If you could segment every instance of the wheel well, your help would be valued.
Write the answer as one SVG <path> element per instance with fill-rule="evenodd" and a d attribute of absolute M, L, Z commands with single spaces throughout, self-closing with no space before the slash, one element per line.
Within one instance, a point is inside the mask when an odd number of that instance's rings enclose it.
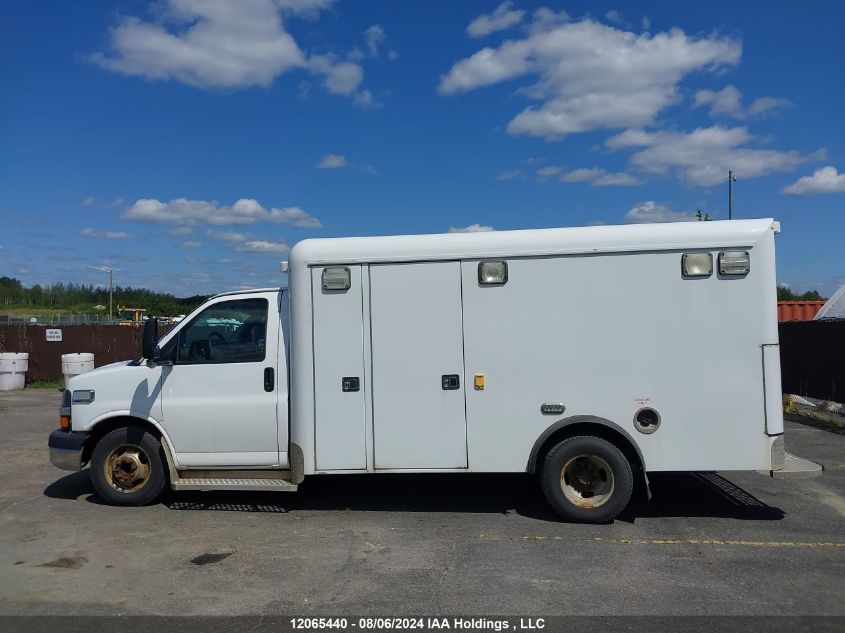
<path fill-rule="evenodd" d="M 127 427 L 139 428 L 148 432 L 161 441 L 162 436 L 159 430 L 152 424 L 148 421 L 129 416 L 122 416 L 105 420 L 95 425 L 91 431 L 83 449 L 82 458 L 83 465 L 89 462 L 96 446 L 103 437 L 109 433 L 117 429 Z"/>
<path fill-rule="evenodd" d="M 592 421 L 574 421 L 569 423 L 565 423 L 553 431 L 546 437 L 541 437 L 533 451 L 528 463 L 528 472 L 533 473 L 537 472 L 541 467 L 546 454 L 558 443 L 568 438 L 580 435 L 590 435 L 604 439 L 617 447 L 623 454 L 636 472 L 645 473 L 642 457 L 637 449 L 630 439 L 624 432 L 615 428 L 608 423 Z"/>

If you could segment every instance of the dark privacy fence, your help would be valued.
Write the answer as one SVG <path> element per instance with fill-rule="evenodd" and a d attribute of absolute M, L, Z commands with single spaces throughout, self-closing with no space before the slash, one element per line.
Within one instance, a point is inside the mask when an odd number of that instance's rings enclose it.
<path fill-rule="evenodd" d="M 783 322 L 779 324 L 779 330 L 782 382 L 782 392 L 837 402 L 845 402 L 845 319 L 832 320 L 804 321 Z"/>
<path fill-rule="evenodd" d="M 140 358 L 141 342 L 143 328 L 139 326 L 113 325 L 0 325 L 0 352 L 29 352 L 29 363 L 26 378 L 27 382 L 58 379 L 62 377 L 61 355 L 71 353 L 93 353 L 96 367 L 115 362 Z M 61 341 L 47 340 L 47 329 L 61 331 Z M 170 327 L 159 325 L 159 335 L 164 334 Z"/>

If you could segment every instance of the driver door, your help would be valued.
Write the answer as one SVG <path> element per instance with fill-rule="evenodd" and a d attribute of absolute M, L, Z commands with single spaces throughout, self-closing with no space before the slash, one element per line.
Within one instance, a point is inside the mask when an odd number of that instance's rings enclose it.
<path fill-rule="evenodd" d="M 162 408 L 164 423 L 173 444 L 177 461 L 181 467 L 250 467 L 273 466 L 279 464 L 276 379 L 279 338 L 279 319 L 276 292 L 222 297 L 204 309 L 175 335 L 166 345 L 164 353 L 175 362 L 172 367 L 163 367 Z"/>

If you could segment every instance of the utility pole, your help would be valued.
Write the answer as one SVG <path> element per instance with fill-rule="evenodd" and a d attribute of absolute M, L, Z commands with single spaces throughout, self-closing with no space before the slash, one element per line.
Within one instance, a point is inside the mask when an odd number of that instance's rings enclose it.
<path fill-rule="evenodd" d="M 88 267 L 103 272 L 107 272 L 109 276 L 109 319 L 111 320 L 113 317 L 113 269 L 93 266 Z"/>
<path fill-rule="evenodd" d="M 729 186 L 728 189 L 728 202 L 729 220 L 732 219 L 732 185 L 736 180 L 736 179 L 732 171 L 729 170 L 728 181 Z"/>

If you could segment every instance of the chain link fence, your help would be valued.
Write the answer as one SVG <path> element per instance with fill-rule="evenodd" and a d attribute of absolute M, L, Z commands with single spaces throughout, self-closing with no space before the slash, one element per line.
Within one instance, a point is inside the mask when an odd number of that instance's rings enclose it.
<path fill-rule="evenodd" d="M 37 314 L 26 314 L 0 315 L 0 325 L 19 324 L 48 324 L 53 325 L 96 324 L 115 324 L 117 320 L 107 315 L 93 314 L 72 314 L 55 314 L 51 315 Z"/>

